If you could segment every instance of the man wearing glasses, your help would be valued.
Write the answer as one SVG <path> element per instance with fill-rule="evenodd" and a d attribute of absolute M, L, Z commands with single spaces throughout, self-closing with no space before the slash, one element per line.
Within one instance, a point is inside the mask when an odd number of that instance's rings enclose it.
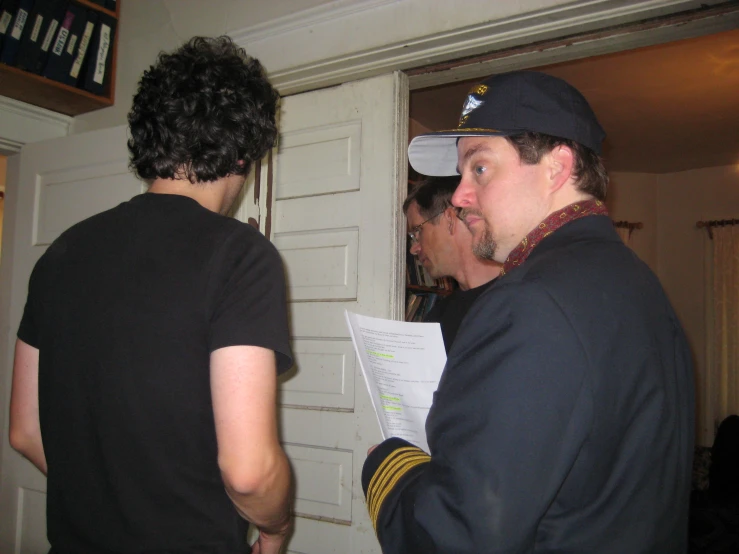
<path fill-rule="evenodd" d="M 462 321 L 469 309 L 478 297 L 500 273 L 501 265 L 495 261 L 480 259 L 473 253 L 472 235 L 459 215 L 458 211 L 450 202 L 460 180 L 460 176 L 428 178 L 410 192 L 403 205 L 407 220 L 411 244 L 410 253 L 418 258 L 428 274 L 433 278 L 451 277 L 457 281 L 459 288 L 447 296 L 438 300 L 426 316 L 423 321 L 440 323 L 446 350 L 449 351 Z"/>

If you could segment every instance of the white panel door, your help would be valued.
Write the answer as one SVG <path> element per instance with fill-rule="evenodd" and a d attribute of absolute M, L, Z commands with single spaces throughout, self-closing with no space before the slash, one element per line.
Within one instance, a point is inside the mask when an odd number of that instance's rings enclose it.
<path fill-rule="evenodd" d="M 63 231 L 74 223 L 114 206 L 143 191 L 143 186 L 127 169 L 126 127 L 119 127 L 26 145 L 20 154 L 9 158 L 6 192 L 3 256 L 0 269 L 0 385 L 3 415 L 7 413 L 9 399 L 15 336 L 24 306 L 28 281 L 32 268 L 47 246 Z M 0 469 L 0 552 L 20 554 L 46 554 L 49 548 L 46 538 L 45 502 L 46 480 L 33 466 L 10 448 L 7 440 L 8 422 L 4 417 L 2 440 L 2 465 Z"/>
<path fill-rule="evenodd" d="M 403 253 L 401 199 L 406 189 L 407 168 L 403 152 L 407 142 L 407 111 L 408 87 L 404 74 L 397 73 L 285 98 L 282 102 L 279 146 L 274 162 L 271 238 L 281 254 L 286 267 L 289 293 L 292 341 L 297 364 L 281 382 L 281 436 L 297 477 L 296 530 L 288 552 L 306 554 L 352 554 L 381 552 L 366 511 L 360 476 L 368 447 L 380 441 L 379 428 L 353 351 L 344 316 L 344 309 L 378 317 L 397 317 L 402 313 Z"/>

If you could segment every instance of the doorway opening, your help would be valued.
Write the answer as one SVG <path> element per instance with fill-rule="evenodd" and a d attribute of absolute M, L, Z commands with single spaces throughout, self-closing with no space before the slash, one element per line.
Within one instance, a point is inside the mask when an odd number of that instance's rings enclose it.
<path fill-rule="evenodd" d="M 535 69 L 567 80 L 585 95 L 608 134 L 604 147 L 604 158 L 611 180 L 607 203 L 612 219 L 636 226 L 631 229 L 630 247 L 659 277 L 687 333 L 693 352 L 696 371 L 697 405 L 697 444 L 712 445 L 715 427 L 706 395 L 707 361 L 706 274 L 704 264 L 710 245 L 705 232 L 695 227 L 698 220 L 739 218 L 739 106 L 735 100 L 739 84 L 739 28 L 732 29 L 553 63 L 545 48 L 522 63 L 500 56 L 491 64 L 462 62 L 439 68 L 438 83 L 450 74 L 469 76 L 474 65 L 479 66 L 474 77 L 416 88 L 410 92 L 409 140 L 424 132 L 454 128 L 469 89 L 487 75 L 513 69 Z M 431 83 L 433 73 L 410 71 L 411 82 Z"/>

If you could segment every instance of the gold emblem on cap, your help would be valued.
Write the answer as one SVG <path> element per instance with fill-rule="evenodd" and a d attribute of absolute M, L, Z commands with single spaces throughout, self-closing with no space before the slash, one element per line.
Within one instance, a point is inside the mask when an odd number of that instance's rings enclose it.
<path fill-rule="evenodd" d="M 470 93 L 467 98 L 463 106 L 462 111 L 458 125 L 458 128 L 463 126 L 466 122 L 470 113 L 479 107 L 484 104 L 484 100 L 477 98 L 474 93 Z"/>
<path fill-rule="evenodd" d="M 469 92 L 469 94 L 475 94 L 479 96 L 481 96 L 485 94 L 488 89 L 488 86 L 483 84 L 478 84 L 473 87 Z"/>

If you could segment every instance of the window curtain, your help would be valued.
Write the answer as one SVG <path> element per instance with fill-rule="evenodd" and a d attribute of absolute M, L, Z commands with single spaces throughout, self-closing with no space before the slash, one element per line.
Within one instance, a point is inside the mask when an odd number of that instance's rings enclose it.
<path fill-rule="evenodd" d="M 712 315 L 707 326 L 709 333 L 706 344 L 708 348 L 704 416 L 706 420 L 701 428 L 714 432 L 717 425 L 728 415 L 739 414 L 739 226 L 733 225 L 712 227 L 712 262 L 709 267 L 712 274 L 707 283 L 709 311 Z"/>

